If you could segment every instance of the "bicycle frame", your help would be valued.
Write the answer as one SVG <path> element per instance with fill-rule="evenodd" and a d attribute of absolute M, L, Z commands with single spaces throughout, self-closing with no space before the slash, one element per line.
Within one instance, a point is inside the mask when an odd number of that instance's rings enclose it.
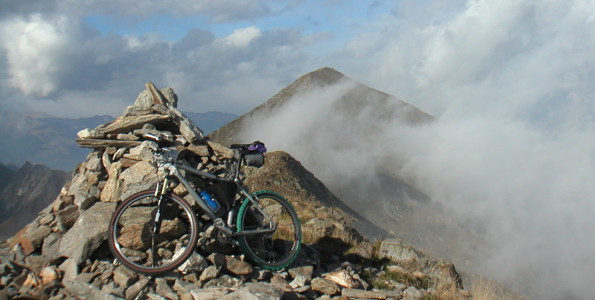
<path fill-rule="evenodd" d="M 236 175 L 233 181 L 238 187 L 241 194 L 252 203 L 265 218 L 267 222 L 271 225 L 269 229 L 249 230 L 245 230 L 238 232 L 233 232 L 232 227 L 235 214 L 235 209 L 233 206 L 228 213 L 226 225 L 221 218 L 216 216 L 210 209 L 205 202 L 180 172 L 181 170 L 215 181 L 223 180 L 215 175 L 176 163 L 168 163 L 163 166 L 168 172 L 164 180 L 162 189 L 158 186 L 156 189 L 156 197 L 158 193 L 162 195 L 168 192 L 167 188 L 169 185 L 169 176 L 177 178 L 188 191 L 191 196 L 216 227 L 224 232 L 227 236 L 232 237 L 243 235 L 253 235 L 265 233 L 270 233 L 275 231 L 277 226 L 272 219 L 262 208 L 255 199 L 242 184 L 238 178 L 240 163 L 238 161 Z"/>

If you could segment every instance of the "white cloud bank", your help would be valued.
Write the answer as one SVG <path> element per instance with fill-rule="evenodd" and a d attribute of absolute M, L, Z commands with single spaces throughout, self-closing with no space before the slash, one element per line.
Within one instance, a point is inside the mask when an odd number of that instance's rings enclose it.
<path fill-rule="evenodd" d="M 436 20 L 436 14 L 429 6 L 424 14 L 390 16 L 374 25 L 375 32 L 361 35 L 351 41 L 350 48 L 360 59 L 345 71 L 362 81 L 414 103 L 433 114 L 438 115 L 456 110 L 458 114 L 465 111 L 495 114 L 521 113 L 530 115 L 534 111 L 554 102 L 573 101 L 591 102 L 595 93 L 591 87 L 595 81 L 594 70 L 595 28 L 594 24 L 595 4 L 587 0 L 559 1 L 468 1 L 461 11 L 457 11 L 447 18 Z M 374 65 L 377 71 L 364 73 Z M 414 21 L 410 17 L 419 18 Z"/>
<path fill-rule="evenodd" d="M 57 78 L 64 69 L 69 50 L 73 41 L 71 33 L 67 33 L 71 25 L 65 17 L 61 18 L 52 23 L 43 19 L 40 15 L 33 15 L 27 20 L 21 18 L 0 23 L 0 43 L 3 47 L 7 58 L 11 85 L 19 89 L 26 95 L 37 95 L 43 97 L 56 90 L 59 85 Z"/>
<path fill-rule="evenodd" d="M 99 114 L 119 115 L 144 87 L 144 82 L 151 81 L 162 87 L 171 86 L 185 101 L 181 101 L 182 109 L 194 111 L 227 111 L 242 113 L 255 106 L 281 88 L 295 74 L 297 66 L 282 62 L 301 60 L 304 54 L 302 49 L 309 42 L 296 30 L 282 30 L 262 31 L 254 26 L 236 29 L 230 36 L 218 38 L 208 31 L 197 29 L 190 30 L 180 41 L 170 42 L 157 35 L 101 35 L 79 19 L 59 15 L 50 17 L 36 14 L 0 20 L 0 51 L 3 55 L 5 80 L 0 82 L 0 93 L 5 95 L 0 102 L 10 103 L 9 99 L 21 99 L 31 107 L 43 107 L 50 113 L 61 116 Z M 102 93 L 112 105 L 93 103 Z M 83 111 L 85 106 L 98 108 L 94 110 Z M 83 102 L 74 106 L 65 103 Z M 85 97 L 81 92 L 87 92 L 90 97 Z"/>
<path fill-rule="evenodd" d="M 394 14 L 369 25 L 370 31 L 351 40 L 348 50 L 334 54 L 339 70 L 359 81 L 397 96 L 437 116 L 439 120 L 431 126 L 413 129 L 388 124 L 362 143 L 350 136 L 350 122 L 323 109 L 315 112 L 327 91 L 305 97 L 296 102 L 309 103 L 290 108 L 270 121 L 260 120 L 249 139 L 257 138 L 271 144 L 271 148 L 288 150 L 325 181 L 341 180 L 367 163 L 390 153 L 404 159 L 405 163 L 399 172 L 434 199 L 455 210 L 462 219 L 478 220 L 487 227 L 488 253 L 482 253 L 485 262 L 480 268 L 495 279 L 531 290 L 538 299 L 589 299 L 595 292 L 592 281 L 595 276 L 595 236 L 591 233 L 595 225 L 595 186 L 591 183 L 595 175 L 595 88 L 595 2 L 585 0 L 563 1 L 503 1 L 479 0 L 445 7 L 446 11 L 434 12 L 434 5 L 441 1 L 429 2 L 423 14 L 418 6 L 413 14 L 405 3 L 396 7 Z M 319 115 L 327 116 L 325 121 L 336 130 L 305 144 L 300 137 L 311 135 L 314 130 L 312 118 Z"/>
<path fill-rule="evenodd" d="M 595 176 L 595 128 L 592 124 L 576 126 L 570 122 L 560 126 L 552 133 L 519 120 L 499 118 L 467 118 L 442 119 L 433 126 L 420 130 L 406 131 L 405 137 L 398 130 L 393 136 L 401 141 L 400 155 L 407 157 L 407 163 L 401 171 L 403 175 L 415 178 L 415 184 L 420 187 L 434 199 L 454 209 L 461 218 L 478 220 L 488 229 L 486 235 L 490 251 L 484 253 L 482 269 L 493 278 L 512 284 L 518 284 L 524 288 L 528 287 L 542 299 L 560 299 L 572 295 L 584 300 L 595 291 L 589 282 L 595 275 L 595 261 L 591 259 L 595 246 L 595 238 L 589 228 L 595 228 L 595 220 L 592 216 L 595 211 L 595 188 L 590 180 Z"/>
<path fill-rule="evenodd" d="M 393 171 L 454 213 L 453 217 L 473 227 L 478 225 L 485 229 L 483 237 L 487 243 L 473 254 L 481 259 L 474 263 L 473 270 L 526 292 L 540 299 L 586 299 L 595 292 L 592 281 L 595 276 L 595 237 L 590 229 L 595 228 L 595 187 L 592 183 L 595 173 L 595 124 L 577 124 L 571 120 L 557 126 L 556 131 L 548 131 L 521 120 L 482 116 L 444 117 L 429 125 L 418 127 L 404 127 L 398 119 L 393 122 L 378 120 L 371 107 L 362 109 L 356 116 L 336 114 L 336 103 L 352 86 L 341 84 L 326 89 L 295 96 L 290 103 L 272 116 L 257 115 L 242 136 L 242 141 L 260 140 L 265 142 L 270 150 L 285 150 L 292 154 L 334 191 L 347 195 L 366 190 L 375 192 L 358 198 L 378 200 L 383 194 L 377 184 L 365 181 L 379 172 Z M 454 252 L 468 252 L 478 244 L 453 244 Z M 360 211 L 365 217 L 374 218 L 374 213 Z M 357 188 L 349 187 L 344 183 L 356 184 Z M 389 191 L 395 187 L 385 186 Z"/>

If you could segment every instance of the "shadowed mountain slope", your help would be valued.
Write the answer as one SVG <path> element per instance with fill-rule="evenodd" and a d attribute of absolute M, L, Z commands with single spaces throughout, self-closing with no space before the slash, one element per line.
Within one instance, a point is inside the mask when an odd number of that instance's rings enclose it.
<path fill-rule="evenodd" d="M 52 170 L 43 165 L 34 165 L 28 162 L 15 171 L 11 171 L 0 163 L 0 176 L 3 177 L 3 187 L 0 191 L 0 238 L 5 238 L 12 235 L 24 226 L 34 220 L 38 213 L 40 211 L 53 201 L 59 193 L 61 188 L 68 179 L 70 175 L 65 172 L 57 170 Z"/>
<path fill-rule="evenodd" d="M 385 237 L 387 234 L 385 230 L 368 221 L 361 215 L 338 198 L 317 178 L 311 172 L 304 168 L 302 164 L 286 152 L 281 151 L 277 151 L 266 154 L 266 163 L 262 168 L 249 170 L 247 184 L 251 190 L 261 190 L 272 189 L 279 192 L 284 195 L 289 199 L 300 199 L 301 213 L 309 219 L 324 217 L 331 219 L 339 220 L 347 224 L 355 224 L 355 222 L 360 221 L 360 230 L 375 236 Z"/>

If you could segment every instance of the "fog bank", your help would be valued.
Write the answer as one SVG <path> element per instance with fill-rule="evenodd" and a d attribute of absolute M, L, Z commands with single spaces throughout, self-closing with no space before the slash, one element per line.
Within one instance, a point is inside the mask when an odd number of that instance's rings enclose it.
<path fill-rule="evenodd" d="M 595 238 L 590 231 L 595 225 L 595 187 L 591 182 L 595 174 L 595 126 L 588 117 L 570 105 L 550 119 L 523 119 L 513 114 L 472 111 L 455 105 L 432 123 L 418 126 L 406 126 L 399 119 L 379 120 L 373 112 L 378 111 L 374 100 L 360 99 L 371 104 L 353 115 L 338 113 L 337 106 L 341 98 L 353 87 L 353 83 L 346 82 L 331 87 L 296 96 L 272 116 L 254 116 L 252 123 L 242 135 L 245 140 L 258 139 L 265 142 L 270 150 L 284 150 L 292 154 L 332 189 L 355 178 L 390 170 L 432 198 L 454 212 L 453 217 L 466 222 L 477 222 L 485 227 L 486 252 L 476 253 L 482 260 L 475 268 L 491 278 L 513 285 L 520 285 L 542 298 L 586 298 L 595 293 L 592 281 L 595 276 L 595 261 L 591 258 L 595 250 Z"/>

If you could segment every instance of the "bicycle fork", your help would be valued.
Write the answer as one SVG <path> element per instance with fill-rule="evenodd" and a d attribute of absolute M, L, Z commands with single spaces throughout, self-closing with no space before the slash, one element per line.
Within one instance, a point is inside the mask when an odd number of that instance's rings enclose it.
<path fill-rule="evenodd" d="M 156 188 L 155 191 L 155 196 L 158 199 L 157 210 L 156 210 L 153 222 L 152 234 L 153 236 L 160 231 L 160 228 L 162 220 L 161 216 L 164 208 L 164 196 L 166 193 L 166 187 L 168 186 L 169 182 L 168 178 L 165 178 L 164 182 L 162 187 L 160 183 L 158 183 Z"/>
<path fill-rule="evenodd" d="M 155 266 L 154 262 L 158 260 L 155 257 L 156 247 L 156 243 L 155 236 L 159 233 L 162 222 L 162 214 L 164 210 L 165 204 L 165 196 L 167 192 L 167 188 L 170 180 L 166 177 L 161 187 L 161 183 L 158 183 L 154 195 L 157 199 L 157 208 L 154 215 L 153 220 L 153 225 L 150 232 L 151 234 L 151 256 L 153 260 L 152 266 Z"/>

